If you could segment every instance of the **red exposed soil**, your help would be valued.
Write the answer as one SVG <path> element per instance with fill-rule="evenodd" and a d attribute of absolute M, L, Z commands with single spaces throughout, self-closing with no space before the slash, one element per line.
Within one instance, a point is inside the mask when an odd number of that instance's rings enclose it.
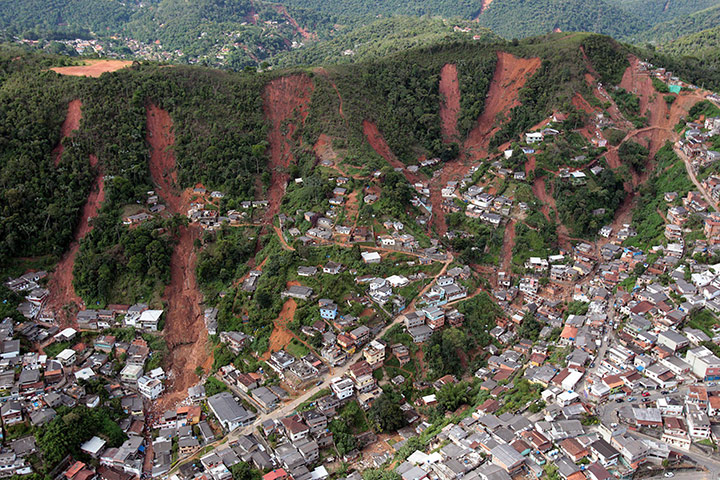
<path fill-rule="evenodd" d="M 200 230 L 196 226 L 180 227 L 179 238 L 170 260 L 171 280 L 164 293 L 164 299 L 167 304 L 165 311 L 165 325 L 163 333 L 169 349 L 167 362 L 170 372 L 167 393 L 155 406 L 160 410 L 171 406 L 186 397 L 188 388 L 197 382 L 196 368 L 201 367 L 208 372 L 213 362 L 212 355 L 209 351 L 208 337 L 200 307 L 202 296 L 198 290 L 195 272 L 196 260 L 193 241 L 200 236 Z M 175 158 L 172 149 L 174 138 L 171 119 L 168 112 L 150 104 L 147 108 L 147 140 L 150 146 L 150 171 L 159 194 L 172 213 L 183 214 L 188 210 L 182 194 L 177 189 L 177 176 Z"/>
<path fill-rule="evenodd" d="M 68 106 L 68 111 L 61 128 L 61 140 L 53 150 L 54 166 L 58 165 L 62 154 L 64 150 L 64 146 L 62 140 L 72 135 L 72 132 L 79 129 L 82 112 L 82 103 L 78 98 L 70 102 Z"/>
<path fill-rule="evenodd" d="M 511 218 L 505 228 L 502 251 L 501 267 L 503 271 L 508 272 L 511 267 L 512 252 L 515 242 L 515 230 L 516 220 Z"/>
<path fill-rule="evenodd" d="M 158 195 L 162 197 L 170 211 L 174 213 L 183 213 L 181 197 L 177 193 L 177 174 L 174 154 L 172 150 L 175 141 L 172 129 L 172 120 L 168 112 L 152 104 L 147 107 L 147 140 L 150 145 L 151 158 L 149 165 L 151 175 L 158 191 Z"/>
<path fill-rule="evenodd" d="M 286 347 L 294 337 L 293 333 L 287 328 L 287 324 L 293 319 L 297 305 L 294 299 L 291 298 L 286 300 L 278 317 L 274 322 L 274 327 L 269 340 L 269 348 L 260 358 L 265 361 L 270 358 L 270 354 Z"/>
<path fill-rule="evenodd" d="M 550 215 L 550 206 L 551 202 L 554 203 L 554 199 L 546 193 L 545 181 L 544 177 L 538 177 L 534 182 L 532 188 L 534 194 L 538 200 L 542 203 L 541 210 L 543 214 L 549 222 L 552 222 Z"/>
<path fill-rule="evenodd" d="M 288 245 L 284 237 L 282 230 L 277 226 L 273 226 L 273 228 L 278 237 L 282 247 L 285 250 L 292 251 L 296 250 L 294 248 Z"/>
<path fill-rule="evenodd" d="M 485 12 L 492 2 L 494 0 L 482 0 L 481 8 L 480 12 L 481 14 Z"/>
<path fill-rule="evenodd" d="M 368 120 L 363 120 L 363 132 L 368 142 L 375 151 L 381 156 L 394 168 L 399 168 L 403 169 L 403 173 L 408 181 L 412 184 L 421 181 L 421 177 L 406 170 L 404 164 L 396 158 L 375 123 Z"/>
<path fill-rule="evenodd" d="M 62 308 L 70 303 L 80 307 L 84 306 L 82 300 L 76 293 L 72 284 L 74 263 L 79 249 L 79 242 L 91 231 L 92 227 L 90 220 L 97 215 L 97 211 L 104 199 L 104 184 L 101 172 L 99 168 L 86 203 L 81 208 L 79 223 L 76 228 L 74 238 L 68 249 L 60 260 L 48 284 L 49 295 L 47 302 L 48 307 L 58 315 L 58 321 L 63 325 L 70 325 L 75 324 L 75 318 L 68 310 Z M 90 155 L 90 163 L 93 168 L 97 168 L 98 162 L 97 157 Z"/>
<path fill-rule="evenodd" d="M 632 55 L 629 59 L 631 64 L 624 74 L 620 86 L 626 90 L 635 94 L 640 98 L 640 114 L 648 113 L 648 118 L 651 129 L 641 129 L 641 131 L 649 131 L 650 153 L 652 157 L 664 144 L 668 137 L 668 133 L 675 137 L 673 128 L 695 103 L 704 98 L 696 92 L 684 92 L 679 95 L 672 95 L 677 98 L 669 107 L 664 99 L 664 95 L 657 92 L 654 87 L 650 75 L 639 70 L 639 60 Z"/>
<path fill-rule="evenodd" d="M 572 99 L 572 104 L 577 108 L 587 113 L 591 113 L 595 111 L 595 110 L 589 103 L 580 93 L 576 93 Z"/>
<path fill-rule="evenodd" d="M 443 140 L 447 143 L 457 140 L 458 133 L 457 126 L 457 120 L 460 109 L 460 93 L 457 72 L 457 68 L 455 64 L 447 64 L 442 67 L 440 79 L 439 88 L 441 97 L 440 108 L 440 115 L 442 123 L 442 130 Z"/>
<path fill-rule="evenodd" d="M 321 134 L 318 138 L 318 140 L 314 146 L 313 150 L 318 158 L 322 161 L 331 161 L 334 163 L 337 158 L 337 154 L 335 152 L 332 147 L 332 138 L 325 134 Z"/>
<path fill-rule="evenodd" d="M 363 120 L 363 131 L 366 138 L 374 150 L 395 168 L 403 168 L 404 170 L 405 165 L 397 159 L 388 146 L 383 136 L 379 131 L 377 126 L 372 122 L 368 120 Z"/>
<path fill-rule="evenodd" d="M 485 156 L 488 143 L 497 129 L 496 123 L 499 115 L 506 114 L 514 107 L 519 105 L 518 92 L 524 85 L 528 77 L 532 75 L 539 67 L 542 61 L 538 58 L 519 58 L 505 52 L 497 52 L 498 60 L 485 104 L 484 110 L 465 143 L 465 154 L 471 159 L 476 160 Z"/>
<path fill-rule="evenodd" d="M 311 32 L 300 26 L 296 20 L 288 13 L 286 7 L 279 5 L 272 6 L 276 11 L 284 16 L 288 22 L 295 30 L 298 33 L 305 39 L 316 39 L 317 35 Z"/>
<path fill-rule="evenodd" d="M 104 73 L 117 71 L 118 70 L 127 67 L 133 63 L 131 61 L 115 60 L 87 60 L 85 65 L 79 66 L 57 67 L 50 69 L 61 75 L 78 76 L 83 76 L 97 78 Z"/>
<path fill-rule="evenodd" d="M 525 171 L 526 175 L 528 175 L 536 169 L 536 160 L 535 155 L 529 155 L 528 160 L 525 164 Z"/>
<path fill-rule="evenodd" d="M 309 104 L 314 87 L 312 82 L 308 76 L 299 74 L 282 77 L 272 80 L 266 87 L 264 93 L 264 112 L 271 125 L 269 136 L 270 150 L 270 167 L 272 174 L 271 183 L 268 193 L 269 207 L 266 213 L 266 223 L 270 223 L 279 209 L 289 176 L 286 169 L 294 159 L 291 149 L 292 137 L 297 127 L 294 123 L 288 123 L 287 128 L 287 134 L 283 134 L 283 126 L 287 121 L 298 120 L 292 117 L 297 113 L 300 121 L 303 125 L 309 112 Z"/>

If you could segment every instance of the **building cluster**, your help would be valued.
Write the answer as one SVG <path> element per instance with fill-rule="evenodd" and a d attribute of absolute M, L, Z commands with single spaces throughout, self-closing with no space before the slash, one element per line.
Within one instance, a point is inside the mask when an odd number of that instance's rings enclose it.
<path fill-rule="evenodd" d="M 559 417 L 532 422 L 525 416 L 509 413 L 498 415 L 486 413 L 482 407 L 458 423 L 450 423 L 430 441 L 429 453 L 417 450 L 394 469 L 405 480 L 422 480 L 434 478 L 449 480 L 460 478 L 508 480 L 512 478 L 541 478 L 546 476 L 548 467 L 555 469 L 560 478 L 568 480 L 608 480 L 631 475 L 639 466 L 648 461 L 661 461 L 668 458 L 669 452 L 650 441 L 635 438 L 626 429 L 586 428 L 578 418 Z M 416 429 L 421 432 L 424 425 L 420 424 Z"/>
<path fill-rule="evenodd" d="M 16 325 L 9 317 L 0 323 L 0 391 L 3 397 L 0 412 L 5 434 L 12 436 L 28 426 L 39 428 L 53 421 L 60 407 L 71 408 L 82 406 L 95 409 L 104 403 L 103 398 L 118 399 L 126 416 L 119 423 L 120 428 L 130 437 L 120 448 L 105 448 L 106 440 L 94 437 L 83 444 L 80 450 L 98 461 L 102 469 L 116 469 L 128 478 L 141 474 L 144 455 L 140 448 L 145 430 L 144 401 L 156 399 L 162 392 L 165 374 L 161 368 L 143 370 L 153 353 L 140 336 L 129 342 L 121 342 L 111 335 L 99 335 L 90 343 L 83 342 L 76 330 L 68 328 L 61 331 L 56 327 L 42 329 L 30 321 Z M 3 449 L 2 476 L 8 476 L 32 473 L 26 458 L 36 452 L 34 438 L 30 436 L 9 442 L 10 450 Z M 70 480 L 94 478 L 96 470 L 88 465 L 78 462 L 66 464 L 65 476 Z M 53 356 L 37 352 L 21 353 L 21 337 L 32 343 L 43 342 L 45 350 L 55 343 L 66 347 Z M 88 382 L 102 380 L 103 394 L 88 387 Z"/>

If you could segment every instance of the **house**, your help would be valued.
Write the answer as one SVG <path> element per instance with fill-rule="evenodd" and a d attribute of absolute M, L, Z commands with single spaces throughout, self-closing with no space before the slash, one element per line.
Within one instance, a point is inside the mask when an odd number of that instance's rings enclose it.
<path fill-rule="evenodd" d="M 254 421 L 255 416 L 237 403 L 229 392 L 222 392 L 208 398 L 208 406 L 226 431 L 232 431 L 241 426 L 247 425 Z"/>
<path fill-rule="evenodd" d="M 3 404 L 0 410 L 0 417 L 2 418 L 3 424 L 6 427 L 20 423 L 23 421 L 22 408 L 20 402 L 11 400 Z"/>
<path fill-rule="evenodd" d="M 686 419 L 687 420 L 688 432 L 690 436 L 693 440 L 701 440 L 710 438 L 711 430 L 711 425 L 708 416 L 695 405 L 688 405 Z"/>
<path fill-rule="evenodd" d="M 335 275 L 339 274 L 342 268 L 342 265 L 336 262 L 330 261 L 326 263 L 326 264 L 323 268 L 323 273 L 334 275 Z"/>
<path fill-rule="evenodd" d="M 307 287 L 299 285 L 291 285 L 289 288 L 281 293 L 281 298 L 293 298 L 303 300 L 307 300 L 311 297 L 313 292 L 312 288 Z"/>
<path fill-rule="evenodd" d="M 331 388 L 333 392 L 337 397 L 341 401 L 352 396 L 354 392 L 354 384 L 352 380 L 348 378 L 337 377 L 331 380 Z"/>
<path fill-rule="evenodd" d="M 138 389 L 139 393 L 145 397 L 150 400 L 154 400 L 158 398 L 162 393 L 164 389 L 162 382 L 156 378 L 152 378 L 148 376 L 143 376 L 138 379 L 137 384 Z"/>
<path fill-rule="evenodd" d="M 525 142 L 529 144 L 532 144 L 542 142 L 544 137 L 542 132 L 529 132 L 525 133 Z"/>
<path fill-rule="evenodd" d="M 122 382 L 126 384 L 135 386 L 143 373 L 143 368 L 141 365 L 127 364 L 120 372 L 120 378 Z"/>
<path fill-rule="evenodd" d="M 294 443 L 302 439 L 307 438 L 310 432 L 310 428 L 306 424 L 301 421 L 300 417 L 294 416 L 281 419 L 281 423 L 285 431 L 285 434 L 290 441 Z"/>
<path fill-rule="evenodd" d="M 703 346 L 701 346 L 688 350 L 686 354 L 685 361 L 689 364 L 693 374 L 697 377 L 705 381 L 711 381 L 720 380 L 720 359 L 713 354 L 710 350 Z"/>
<path fill-rule="evenodd" d="M 445 312 L 440 308 L 436 306 L 431 306 L 423 309 L 423 311 L 426 321 L 427 326 L 434 330 L 440 329 L 444 326 L 445 316 Z"/>
<path fill-rule="evenodd" d="M 428 326 L 423 324 L 416 327 L 410 328 L 409 327 L 408 332 L 412 338 L 414 343 L 423 343 L 429 339 L 433 332 L 433 330 Z"/>
<path fill-rule="evenodd" d="M 673 351 L 676 351 L 688 345 L 689 345 L 689 341 L 686 337 L 672 329 L 669 329 L 665 331 L 658 334 L 657 343 L 668 347 Z"/>
<path fill-rule="evenodd" d="M 76 361 L 76 354 L 75 350 L 69 349 L 65 349 L 58 354 L 56 358 L 63 366 L 68 367 L 73 365 Z"/>
<path fill-rule="evenodd" d="M 140 315 L 137 325 L 139 328 L 148 331 L 157 331 L 160 318 L 163 314 L 163 310 L 144 310 Z"/>
<path fill-rule="evenodd" d="M 382 342 L 377 340 L 372 340 L 363 350 L 363 355 L 368 364 L 372 367 L 375 368 L 381 367 L 385 358 L 386 345 Z"/>
<path fill-rule="evenodd" d="M 338 307 L 336 303 L 329 299 L 319 299 L 318 303 L 320 311 L 320 315 L 323 319 L 332 320 L 336 318 L 338 311 Z"/>
<path fill-rule="evenodd" d="M 492 458 L 492 463 L 501 468 L 507 473 L 512 476 L 520 471 L 525 462 L 525 458 L 516 450 L 508 444 L 500 444 L 490 450 Z"/>
<path fill-rule="evenodd" d="M 316 275 L 318 271 L 317 267 L 313 266 L 299 266 L 297 271 L 298 275 L 298 276 L 307 277 L 315 276 Z"/>
<path fill-rule="evenodd" d="M 372 251 L 372 252 L 367 251 L 361 253 L 362 260 L 367 264 L 380 263 L 381 259 L 380 253 L 376 252 Z"/>
<path fill-rule="evenodd" d="M 98 458 L 104 449 L 106 441 L 97 436 L 93 436 L 92 438 L 84 443 L 80 447 L 81 451 L 93 458 Z"/>
<path fill-rule="evenodd" d="M 589 446 L 593 459 L 606 468 L 615 465 L 617 465 L 620 455 L 618 451 L 602 438 L 601 438 L 589 445 Z"/>

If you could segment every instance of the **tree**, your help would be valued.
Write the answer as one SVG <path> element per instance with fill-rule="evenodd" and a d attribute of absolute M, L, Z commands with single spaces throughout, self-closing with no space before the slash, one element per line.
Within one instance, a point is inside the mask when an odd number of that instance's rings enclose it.
<path fill-rule="evenodd" d="M 353 450 L 357 447 L 357 442 L 354 435 L 351 432 L 348 424 L 340 419 L 333 419 L 329 425 L 329 429 L 333 434 L 333 439 L 337 451 L 340 456 L 343 456 Z"/>
<path fill-rule="evenodd" d="M 227 386 L 221 381 L 214 377 L 211 376 L 206 379 L 205 385 L 206 396 L 209 397 L 222 392 L 229 390 Z"/>
<path fill-rule="evenodd" d="M 261 472 L 251 467 L 248 463 L 242 461 L 230 467 L 233 480 L 261 480 Z"/>
<path fill-rule="evenodd" d="M 459 407 L 467 402 L 467 385 L 464 381 L 457 383 L 447 383 L 437 392 L 436 397 L 439 405 L 446 410 L 454 411 Z"/>
<path fill-rule="evenodd" d="M 388 471 L 380 469 L 366 469 L 362 474 L 363 480 L 401 480 L 401 476 L 393 470 Z"/>
<path fill-rule="evenodd" d="M 533 341 L 538 340 L 542 326 L 536 319 L 534 314 L 528 311 L 523 318 L 522 322 L 520 326 L 517 331 L 518 336 Z"/>
<path fill-rule="evenodd" d="M 385 391 L 373 404 L 368 412 L 369 419 L 376 431 L 383 432 L 390 432 L 398 430 L 407 424 L 404 413 L 400 407 L 401 400 L 399 394 L 389 391 Z"/>

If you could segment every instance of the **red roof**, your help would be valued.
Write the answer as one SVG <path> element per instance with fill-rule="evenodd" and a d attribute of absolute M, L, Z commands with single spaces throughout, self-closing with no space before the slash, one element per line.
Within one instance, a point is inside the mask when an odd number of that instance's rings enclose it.
<path fill-rule="evenodd" d="M 277 480 L 286 478 L 288 476 L 287 472 L 283 469 L 281 468 L 269 472 L 262 476 L 263 480 Z"/>
<path fill-rule="evenodd" d="M 563 330 L 560 336 L 561 338 L 568 339 L 573 339 L 577 336 L 578 328 L 571 325 L 566 325 Z"/>
<path fill-rule="evenodd" d="M 79 461 L 76 461 L 64 474 L 66 478 L 71 479 L 86 466 L 84 463 Z"/>

